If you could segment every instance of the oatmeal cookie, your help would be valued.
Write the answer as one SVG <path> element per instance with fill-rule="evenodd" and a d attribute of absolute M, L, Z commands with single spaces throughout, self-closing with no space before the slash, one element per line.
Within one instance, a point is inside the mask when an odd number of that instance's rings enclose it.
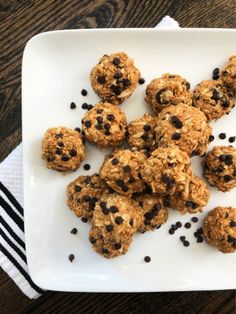
<path fill-rule="evenodd" d="M 178 210 L 182 214 L 188 213 L 192 214 L 198 212 L 202 212 L 204 206 L 206 206 L 209 200 L 210 196 L 210 191 L 207 185 L 204 180 L 199 177 L 195 176 L 190 176 L 186 181 L 184 185 L 177 187 L 177 188 L 174 194 L 170 196 L 170 206 L 174 209 Z"/>
<path fill-rule="evenodd" d="M 138 151 L 133 152 L 127 149 L 116 149 L 112 154 L 112 155 L 106 158 L 100 170 L 100 175 L 113 190 L 120 194 L 130 196 L 136 192 L 140 192 L 144 189 L 145 185 L 140 175 L 140 172 L 144 165 L 146 158 L 144 154 Z"/>
<path fill-rule="evenodd" d="M 125 138 L 127 122 L 126 121 L 125 113 L 116 106 L 109 103 L 99 103 L 89 110 L 85 115 L 82 120 L 82 129 L 84 132 L 86 138 L 91 142 L 96 144 L 102 148 L 105 148 L 118 146 L 122 143 Z"/>
<path fill-rule="evenodd" d="M 147 86 L 146 93 L 145 101 L 150 105 L 155 113 L 159 113 L 162 109 L 172 105 L 176 105 L 181 102 L 190 105 L 192 104 L 192 94 L 190 90 L 190 83 L 185 79 L 179 75 L 168 74 L 164 74 L 159 78 L 153 79 L 149 85 Z"/>
<path fill-rule="evenodd" d="M 82 139 L 80 133 L 72 129 L 64 127 L 55 127 L 47 130 L 44 136 L 42 143 L 42 157 L 47 163 L 47 168 L 51 169 L 64 172 L 69 171 L 74 171 L 79 168 L 81 163 L 85 157 L 85 147 Z"/>
<path fill-rule="evenodd" d="M 236 248 L 236 208 L 230 207 L 217 207 L 210 211 L 204 220 L 203 233 L 207 242 L 216 248 L 223 253 L 231 253 L 235 252 Z"/>
<path fill-rule="evenodd" d="M 138 231 L 143 233 L 143 232 L 151 230 L 157 229 L 164 223 L 165 223 L 168 217 L 168 213 L 167 209 L 163 204 L 163 202 L 161 196 L 148 194 L 149 193 L 141 193 L 143 194 L 134 195 L 133 198 L 138 202 L 141 209 L 142 217 L 142 222 L 138 230 Z"/>
<path fill-rule="evenodd" d="M 100 178 L 99 174 L 96 173 L 91 176 L 80 176 L 68 185 L 66 190 L 67 196 L 67 205 L 78 217 L 82 217 L 86 218 L 91 219 L 93 215 L 93 211 L 96 203 L 104 193 L 109 193 L 109 188 L 106 184 L 104 180 Z"/>
<path fill-rule="evenodd" d="M 210 184 L 214 186 L 219 190 L 223 192 L 227 192 L 236 187 L 236 148 L 228 146 L 216 146 L 208 154 L 205 161 L 204 175 L 206 176 Z"/>
<path fill-rule="evenodd" d="M 148 114 L 144 114 L 143 116 L 129 123 L 127 127 L 127 140 L 129 144 L 132 149 L 143 150 L 145 150 L 149 152 L 154 150 L 155 148 L 155 134 L 154 130 L 155 126 L 155 119 L 152 115 Z"/>
<path fill-rule="evenodd" d="M 96 204 L 92 222 L 92 228 L 89 237 L 94 249 L 99 253 L 108 258 L 114 257 L 126 253 L 131 242 L 133 234 L 140 228 L 142 218 L 141 211 L 137 202 L 127 197 L 113 193 L 114 194 L 103 195 L 100 200 Z M 100 239 L 95 235 L 99 233 Z"/>
<path fill-rule="evenodd" d="M 216 120 L 223 116 L 224 114 L 228 114 L 231 110 L 235 104 L 235 100 L 232 93 L 226 88 L 221 80 L 207 80 L 200 82 L 196 87 L 194 91 L 193 102 L 193 106 L 194 106 L 204 112 L 208 120 Z"/>
<path fill-rule="evenodd" d="M 236 55 L 234 55 L 229 58 L 228 62 L 221 73 L 221 78 L 223 82 L 236 97 Z"/>
<path fill-rule="evenodd" d="M 151 188 L 153 193 L 168 194 L 173 194 L 179 185 L 184 185 L 187 177 L 192 174 L 192 169 L 191 169 L 189 156 L 183 151 L 181 151 L 178 147 L 173 145 L 174 146 L 162 147 L 158 148 L 152 152 L 151 156 L 146 161 L 142 170 L 141 171 L 141 175 L 143 179 Z"/>
<path fill-rule="evenodd" d="M 155 127 L 157 145 L 160 146 L 174 144 L 184 151 L 190 156 L 197 155 L 204 155 L 209 144 L 209 139 L 213 129 L 208 125 L 207 120 L 203 112 L 200 111 L 200 109 L 180 103 L 180 104 L 163 109 L 157 117 L 156 122 L 156 129 Z"/>
<path fill-rule="evenodd" d="M 133 60 L 129 58 L 127 54 L 123 52 L 119 52 L 109 55 L 105 55 L 100 59 L 98 64 L 92 69 L 90 76 L 92 86 L 96 94 L 104 101 L 110 102 L 113 104 L 118 105 L 120 104 L 129 97 L 130 97 L 136 88 L 140 77 L 140 72 L 135 66 Z"/>

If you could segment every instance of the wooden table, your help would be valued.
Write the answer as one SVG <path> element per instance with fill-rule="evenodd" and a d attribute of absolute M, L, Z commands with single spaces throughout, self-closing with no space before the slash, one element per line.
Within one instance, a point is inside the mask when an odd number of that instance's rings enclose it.
<path fill-rule="evenodd" d="M 23 50 L 26 43 L 31 37 L 38 33 L 51 30 L 62 29 L 126 27 L 153 27 L 167 14 L 179 21 L 181 27 L 205 27 L 236 28 L 235 9 L 235 0 L 190 0 L 161 0 L 112 0 L 108 1 L 100 0 L 63 0 L 0 0 L 0 7 L 0 136 L 0 162 L 21 142 L 21 63 Z M 44 313 L 48 312 L 65 313 L 192 313 L 235 313 L 235 291 L 187 292 L 182 293 L 176 292 L 170 293 L 108 294 L 66 293 L 48 292 L 35 301 L 30 300 L 24 296 L 8 276 L 0 268 L 0 313 Z"/>

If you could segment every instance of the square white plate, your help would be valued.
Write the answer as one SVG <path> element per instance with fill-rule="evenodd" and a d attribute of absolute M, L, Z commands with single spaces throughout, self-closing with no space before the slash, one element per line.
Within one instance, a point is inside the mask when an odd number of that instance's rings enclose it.
<path fill-rule="evenodd" d="M 131 97 L 120 106 L 126 113 L 129 122 L 149 109 L 144 100 L 146 83 L 164 73 L 177 73 L 187 78 L 193 87 L 203 79 L 210 79 L 214 68 L 223 66 L 229 56 L 236 53 L 236 30 L 190 29 L 168 30 L 144 29 L 108 29 L 106 30 L 82 30 L 49 32 L 35 36 L 28 43 L 24 51 L 22 79 L 24 166 L 24 193 L 27 258 L 31 277 L 36 284 L 45 289 L 70 291 L 125 292 L 224 289 L 232 289 L 236 287 L 236 254 L 222 254 L 205 243 L 197 244 L 192 232 L 199 228 L 206 212 L 213 207 L 235 205 L 236 189 L 225 194 L 212 189 L 212 197 L 204 213 L 199 215 L 199 224 L 193 224 L 191 229 L 180 228 L 172 237 L 167 233 L 171 224 L 179 220 L 184 223 L 190 220 L 191 215 L 181 216 L 175 211 L 170 210 L 169 220 L 161 229 L 141 235 L 136 235 L 129 252 L 124 256 L 108 261 L 93 251 L 88 240 L 89 224 L 84 224 L 67 208 L 65 190 L 67 184 L 82 174 L 91 174 L 98 171 L 106 152 L 87 144 L 87 157 L 85 163 L 91 163 L 91 170 L 86 172 L 82 167 L 76 172 L 64 175 L 47 169 L 41 158 L 41 140 L 47 128 L 60 125 L 71 127 L 79 127 L 82 116 L 86 112 L 80 108 L 83 102 L 95 104 L 98 100 L 90 85 L 89 76 L 91 68 L 97 63 L 100 56 L 119 51 L 123 51 L 133 58 L 146 81 L 144 85 L 139 86 Z M 221 132 L 226 132 L 227 136 L 235 135 L 236 109 L 231 114 L 212 124 L 215 137 Z M 201 159 L 196 157 L 191 160 L 197 174 L 202 174 Z M 191 243 L 189 248 L 184 247 L 178 238 L 184 234 Z M 210 145 L 210 149 L 217 144 L 228 144 L 227 139 L 223 141 L 217 139 Z M 80 93 L 83 88 L 88 89 L 88 97 L 83 97 Z M 69 231 L 74 227 L 78 227 L 78 235 L 72 235 Z M 70 263 L 67 256 L 72 252 L 75 256 L 74 262 Z M 148 265 L 142 259 L 148 254 L 152 259 Z M 73 100 L 77 105 L 77 109 L 72 110 L 68 107 Z"/>

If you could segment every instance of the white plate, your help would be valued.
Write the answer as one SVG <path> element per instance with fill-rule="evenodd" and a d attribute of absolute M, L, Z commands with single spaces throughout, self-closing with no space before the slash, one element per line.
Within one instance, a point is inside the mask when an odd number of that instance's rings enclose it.
<path fill-rule="evenodd" d="M 134 59 L 147 83 L 153 78 L 167 72 L 180 74 L 187 78 L 193 87 L 202 80 L 211 78 L 214 67 L 222 67 L 229 56 L 236 52 L 236 30 L 189 29 L 171 30 L 139 29 L 108 29 L 106 30 L 82 30 L 49 32 L 35 36 L 28 43 L 24 52 L 22 82 L 24 166 L 24 193 L 27 258 L 31 277 L 36 284 L 45 289 L 71 291 L 121 292 L 226 289 L 236 288 L 236 254 L 222 254 L 205 243 L 197 244 L 192 232 L 199 228 L 203 217 L 208 210 L 218 205 L 224 206 L 235 205 L 236 190 L 224 194 L 213 189 L 211 200 L 204 214 L 200 214 L 200 224 L 193 224 L 191 229 L 180 228 L 172 237 L 168 233 L 169 226 L 179 220 L 183 222 L 189 221 L 191 215 L 181 216 L 175 211 L 170 211 L 169 221 L 161 229 L 136 236 L 128 253 L 124 256 L 108 261 L 93 251 L 88 240 L 89 224 L 82 223 L 66 206 L 65 187 L 80 174 L 91 174 L 100 168 L 105 152 L 87 144 L 87 157 L 85 162 L 92 165 L 90 172 L 83 171 L 83 165 L 79 171 L 65 175 L 47 169 L 41 158 L 41 140 L 46 129 L 53 126 L 63 125 L 74 128 L 80 125 L 80 121 L 85 111 L 81 109 L 82 102 L 95 103 L 99 100 L 90 86 L 89 75 L 91 69 L 103 54 L 124 51 Z M 128 122 L 149 110 L 144 101 L 145 85 L 138 86 L 136 92 L 120 108 L 126 112 Z M 228 136 L 235 134 L 236 109 L 212 125 L 216 136 L 221 132 L 226 132 Z M 191 243 L 190 248 L 183 247 L 179 239 L 179 235 L 186 235 Z M 201 174 L 200 158 L 196 157 L 192 159 L 197 174 Z M 209 147 L 218 144 L 228 144 L 227 140 L 216 140 Z M 69 107 L 72 100 L 77 104 L 77 109 L 72 111 Z M 78 235 L 72 235 L 69 231 L 74 227 L 78 227 Z M 75 256 L 74 262 L 70 263 L 67 256 L 72 252 Z M 142 260 L 148 254 L 153 260 L 148 264 Z M 88 97 L 83 97 L 80 92 L 84 88 L 88 90 Z"/>

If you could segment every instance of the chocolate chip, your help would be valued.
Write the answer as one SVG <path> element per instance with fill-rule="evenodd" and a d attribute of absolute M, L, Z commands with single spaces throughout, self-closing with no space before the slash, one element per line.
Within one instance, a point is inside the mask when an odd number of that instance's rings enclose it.
<path fill-rule="evenodd" d="M 215 101 L 219 100 L 220 99 L 218 91 L 214 89 L 212 95 L 211 99 Z"/>
<path fill-rule="evenodd" d="M 123 218 L 120 216 L 119 216 L 115 218 L 115 222 L 118 226 L 119 225 L 123 223 Z"/>
<path fill-rule="evenodd" d="M 133 227 L 133 219 L 131 219 L 129 223 L 131 227 L 132 225 Z"/>
<path fill-rule="evenodd" d="M 89 164 L 85 164 L 83 167 L 85 171 L 86 169 L 86 171 L 90 170 L 91 166 Z"/>
<path fill-rule="evenodd" d="M 117 207 L 113 205 L 113 206 L 110 207 L 111 214 L 112 213 L 117 213 L 119 211 Z"/>
<path fill-rule="evenodd" d="M 78 185 L 76 185 L 74 189 L 76 193 L 77 192 L 79 192 L 83 189 Z"/>
<path fill-rule="evenodd" d="M 121 249 L 121 247 L 122 247 L 120 243 L 115 243 L 114 248 L 117 250 Z"/>
<path fill-rule="evenodd" d="M 191 155 L 194 156 L 198 156 L 199 155 L 199 151 L 198 150 L 194 150 Z"/>
<path fill-rule="evenodd" d="M 163 201 L 163 205 L 166 207 L 170 207 L 170 200 L 169 196 L 164 196 Z"/>
<path fill-rule="evenodd" d="M 229 243 L 234 242 L 236 241 L 236 238 L 235 238 L 230 235 L 229 234 L 227 240 Z"/>
<path fill-rule="evenodd" d="M 76 131 L 80 133 L 81 131 L 82 130 L 78 127 L 76 127 L 75 130 Z"/>
<path fill-rule="evenodd" d="M 236 178 L 236 169 L 234 169 L 233 173 L 233 177 L 234 175 Z"/>
<path fill-rule="evenodd" d="M 120 72 L 116 72 L 113 77 L 116 79 L 118 79 L 122 77 L 124 75 Z"/>
<path fill-rule="evenodd" d="M 115 118 L 116 117 L 112 114 L 108 114 L 107 117 L 107 118 L 109 121 L 113 121 Z"/>
<path fill-rule="evenodd" d="M 152 260 L 151 259 L 149 256 L 145 256 L 144 259 L 145 262 L 148 263 Z"/>
<path fill-rule="evenodd" d="M 93 237 L 91 237 L 90 240 L 91 243 L 94 244 L 96 243 L 96 239 Z"/>
<path fill-rule="evenodd" d="M 191 221 L 195 223 L 198 222 L 198 218 L 197 217 L 193 217 L 192 216 Z"/>
<path fill-rule="evenodd" d="M 182 227 L 182 223 L 178 221 L 177 223 L 176 221 L 176 226 L 177 228 L 181 228 Z"/>
<path fill-rule="evenodd" d="M 73 102 L 71 102 L 70 107 L 71 109 L 75 109 L 76 108 L 76 104 Z"/>
<path fill-rule="evenodd" d="M 111 161 L 111 162 L 113 165 L 117 165 L 119 162 L 120 161 L 116 158 L 113 158 Z"/>
<path fill-rule="evenodd" d="M 229 101 L 225 101 L 220 105 L 224 108 L 228 108 L 230 105 Z"/>
<path fill-rule="evenodd" d="M 109 123 L 105 123 L 104 125 L 104 129 L 107 130 L 109 130 L 111 126 Z"/>
<path fill-rule="evenodd" d="M 175 185 L 175 180 L 171 177 L 165 174 L 163 175 L 162 175 L 161 179 L 163 183 L 165 183 L 167 186 L 168 187 L 170 188 Z"/>
<path fill-rule="evenodd" d="M 225 175 L 224 177 L 224 181 L 227 182 L 231 181 L 232 179 L 233 178 L 229 175 Z"/>
<path fill-rule="evenodd" d="M 104 75 L 100 76 L 97 77 L 97 82 L 101 84 L 105 84 L 106 83 L 106 79 Z"/>
<path fill-rule="evenodd" d="M 186 237 L 184 236 L 180 236 L 180 239 L 183 243 L 185 241 Z"/>
<path fill-rule="evenodd" d="M 153 219 L 153 215 L 152 212 L 146 212 L 144 215 L 144 217 L 148 220 L 149 220 Z"/>
<path fill-rule="evenodd" d="M 187 247 L 190 245 L 190 242 L 186 240 L 184 242 L 183 240 L 183 244 L 186 248 Z"/>
<path fill-rule="evenodd" d="M 88 222 L 88 218 L 84 217 L 82 217 L 81 220 L 82 222 L 87 223 Z"/>
<path fill-rule="evenodd" d="M 101 109 L 97 109 L 96 112 L 99 114 L 103 114 L 101 113 L 105 110 Z"/>
<path fill-rule="evenodd" d="M 220 133 L 219 136 L 220 139 L 225 139 L 226 137 L 226 133 Z"/>
<path fill-rule="evenodd" d="M 106 248 L 102 248 L 102 254 L 107 254 L 105 255 L 109 254 L 109 252 Z"/>
<path fill-rule="evenodd" d="M 150 126 L 146 124 L 146 125 L 143 126 L 144 131 L 147 132 L 151 130 L 151 127 Z"/>
<path fill-rule="evenodd" d="M 125 165 L 123 169 L 125 173 L 130 173 L 131 171 L 131 167 L 129 165 Z"/>
<path fill-rule="evenodd" d="M 138 81 L 138 83 L 142 85 L 143 84 L 145 83 L 145 79 L 144 78 L 140 78 Z"/>
<path fill-rule="evenodd" d="M 76 233 L 77 235 L 77 230 L 78 229 L 74 228 L 70 231 L 70 233 L 75 235 Z"/>
<path fill-rule="evenodd" d="M 235 142 L 236 137 L 234 136 L 230 137 L 229 138 L 229 142 L 231 143 Z"/>
<path fill-rule="evenodd" d="M 128 183 L 134 183 L 135 182 L 135 178 L 132 176 L 131 175 L 128 181 Z"/>
<path fill-rule="evenodd" d="M 221 166 L 218 167 L 213 169 L 214 172 L 217 173 L 222 173 L 224 170 L 225 169 Z"/>
<path fill-rule="evenodd" d="M 89 104 L 87 108 L 89 110 L 91 110 L 93 107 L 93 105 Z"/>
<path fill-rule="evenodd" d="M 61 133 L 59 133 L 55 135 L 55 138 L 63 138 L 63 134 Z"/>
<path fill-rule="evenodd" d="M 127 87 L 131 85 L 131 83 L 129 79 L 123 79 L 123 83 L 125 87 Z"/>
<path fill-rule="evenodd" d="M 82 105 L 82 109 L 88 109 L 88 104 L 87 103 L 83 103 Z"/>
<path fill-rule="evenodd" d="M 91 199 L 92 198 L 88 195 L 84 195 L 82 198 L 83 201 L 85 202 L 89 202 Z"/>
<path fill-rule="evenodd" d="M 90 128 L 91 126 L 91 121 L 87 120 L 88 121 L 84 121 L 86 122 L 84 123 L 87 128 Z"/>
<path fill-rule="evenodd" d="M 215 68 L 213 71 L 213 75 L 215 75 L 219 74 L 220 69 L 219 68 Z"/>
<path fill-rule="evenodd" d="M 62 159 L 62 161 L 66 162 L 67 161 L 71 158 L 67 157 L 69 156 L 63 155 L 61 159 Z"/>
<path fill-rule="evenodd" d="M 185 223 L 184 227 L 187 229 L 191 228 L 191 223 L 187 222 L 188 223 Z"/>
<path fill-rule="evenodd" d="M 185 84 L 188 91 L 190 88 L 190 83 L 189 82 L 185 82 L 187 83 Z"/>
<path fill-rule="evenodd" d="M 105 227 L 107 232 L 111 232 L 113 229 L 113 225 L 109 224 L 111 225 L 106 225 Z"/>
<path fill-rule="evenodd" d="M 219 75 L 212 75 L 212 79 L 214 80 L 218 80 L 219 79 Z"/>
<path fill-rule="evenodd" d="M 156 99 L 157 103 L 161 104 L 165 104 L 169 102 L 163 101 L 162 102 L 161 96 L 163 92 L 165 92 L 166 89 L 160 89 L 156 94 Z"/>
<path fill-rule="evenodd" d="M 181 122 L 177 116 L 172 116 L 170 119 L 171 122 L 175 128 L 180 129 L 183 127 L 183 123 Z"/>
<path fill-rule="evenodd" d="M 87 90 L 83 89 L 81 91 L 82 96 L 87 96 L 88 93 Z"/>
<path fill-rule="evenodd" d="M 116 57 L 117 58 L 114 58 L 112 62 L 113 62 L 113 64 L 117 66 L 118 64 L 119 66 L 120 60 L 120 59 Z"/>
<path fill-rule="evenodd" d="M 74 254 L 70 254 L 68 257 L 68 259 L 71 261 L 69 262 L 73 262 L 74 258 L 75 258 Z"/>
<path fill-rule="evenodd" d="M 169 234 L 173 235 L 175 233 L 175 229 L 174 228 L 170 228 L 169 230 Z"/>
<path fill-rule="evenodd" d="M 102 124 L 103 123 L 103 119 L 102 116 L 97 116 L 96 119 L 98 123 L 98 124 Z"/>
<path fill-rule="evenodd" d="M 108 130 L 107 130 L 103 133 L 108 136 L 112 133 Z"/>
<path fill-rule="evenodd" d="M 197 238 L 197 243 L 202 243 L 204 239 L 203 238 L 201 235 L 198 235 Z"/>
<path fill-rule="evenodd" d="M 175 133 L 172 135 L 172 139 L 175 140 L 179 140 L 181 138 L 181 134 L 179 133 Z"/>
<path fill-rule="evenodd" d="M 96 126 L 95 124 L 95 128 L 98 130 L 104 129 L 103 128 L 101 124 L 97 124 Z"/>
<path fill-rule="evenodd" d="M 75 150 L 74 148 L 69 151 L 71 152 L 69 152 L 71 157 L 75 157 L 77 154 L 76 148 Z"/>
<path fill-rule="evenodd" d="M 145 141 L 149 140 L 148 139 L 148 135 L 146 134 L 144 134 L 140 137 Z"/>
<path fill-rule="evenodd" d="M 57 155 L 61 155 L 62 154 L 62 150 L 60 148 L 56 148 L 55 152 Z"/>
<path fill-rule="evenodd" d="M 226 156 L 225 154 L 225 162 L 224 160 L 225 164 L 230 165 L 234 164 L 233 163 L 233 156 L 231 154 L 227 154 Z"/>
<path fill-rule="evenodd" d="M 236 221 L 231 221 L 230 223 L 230 227 L 236 227 Z"/>
<path fill-rule="evenodd" d="M 221 154 L 223 155 L 221 155 L 218 157 L 221 162 L 224 162 L 225 160 L 225 155 Z"/>
<path fill-rule="evenodd" d="M 209 136 L 209 140 L 210 142 L 214 141 L 214 136 L 212 135 Z"/>

